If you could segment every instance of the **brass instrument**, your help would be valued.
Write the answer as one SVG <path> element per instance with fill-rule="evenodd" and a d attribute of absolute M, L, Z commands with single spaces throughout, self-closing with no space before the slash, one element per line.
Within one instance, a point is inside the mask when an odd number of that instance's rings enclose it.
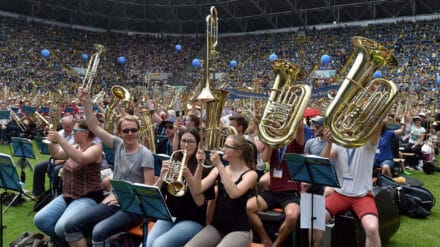
<path fill-rule="evenodd" d="M 370 80 L 373 73 L 379 68 L 384 66 L 397 67 L 398 63 L 392 52 L 376 42 L 362 37 L 356 36 L 352 38 L 352 44 L 359 52 L 355 59 L 353 66 L 344 80 L 336 96 L 327 109 L 324 124 L 331 131 L 334 142 L 342 146 L 349 148 L 359 147 L 365 144 L 374 132 L 377 126 L 382 124 L 382 120 L 386 115 L 390 109 L 397 93 L 397 88 L 393 82 L 380 78 Z"/>
<path fill-rule="evenodd" d="M 19 117 L 16 112 L 11 109 L 8 106 L 7 110 L 9 110 L 11 116 L 15 121 L 17 125 L 21 131 L 21 132 L 25 132 L 27 130 L 26 123 L 25 125 L 24 120 Z"/>
<path fill-rule="evenodd" d="M 36 111 L 35 114 L 41 121 L 45 123 L 49 130 L 56 131 L 61 118 L 61 99 L 63 96 L 63 94 L 61 90 L 55 90 L 54 100 L 52 106 L 51 112 L 52 118 L 52 122 L 49 122 L 46 118 Z M 47 144 L 51 142 L 44 138 L 43 142 Z"/>
<path fill-rule="evenodd" d="M 156 146 L 155 139 L 156 141 L 155 134 L 155 127 L 153 123 L 151 114 L 150 113 L 147 109 L 144 109 L 140 111 L 142 126 L 141 124 L 140 135 L 142 139 L 142 143 L 148 147 L 152 153 L 156 153 Z"/>
<path fill-rule="evenodd" d="M 87 69 L 84 76 L 81 88 L 85 88 L 90 92 L 93 81 L 97 74 L 97 70 L 100 62 L 100 57 L 101 53 L 105 51 L 105 47 L 101 44 L 95 44 L 94 46 L 97 51 L 97 52 L 93 54 L 90 58 Z"/>
<path fill-rule="evenodd" d="M 105 121 L 104 122 L 104 128 L 107 132 L 112 133 L 114 121 L 112 121 L 112 118 L 113 112 L 118 103 L 122 100 L 122 101 L 126 101 L 130 99 L 131 98 L 130 94 L 128 90 L 121 86 L 115 86 L 111 87 L 111 91 L 113 96 L 110 101 L 105 111 L 104 116 Z"/>
<path fill-rule="evenodd" d="M 216 56 L 217 52 L 216 51 L 216 47 L 218 43 L 218 18 L 217 9 L 212 5 L 210 9 L 210 14 L 206 18 L 206 47 L 205 51 L 204 72 L 204 80 L 205 84 L 201 91 L 201 92 L 197 98 L 199 100 L 202 102 L 207 102 L 216 100 L 210 89 L 210 85 L 209 66 L 210 57 Z"/>
<path fill-rule="evenodd" d="M 99 93 L 94 96 L 92 100 L 92 103 L 95 104 L 99 103 L 100 104 L 102 103 L 105 96 L 105 91 L 103 88 Z"/>
<path fill-rule="evenodd" d="M 270 63 L 272 69 L 276 75 L 274 84 L 271 90 L 270 95 L 258 127 L 262 141 L 273 146 L 284 146 L 289 144 L 294 138 L 299 124 L 303 117 L 304 112 L 309 102 L 311 94 L 311 90 L 309 86 L 304 84 L 292 84 L 297 80 L 305 79 L 305 75 L 300 67 L 288 61 L 276 59 Z"/>
<path fill-rule="evenodd" d="M 172 153 L 170 157 L 170 162 L 168 171 L 163 175 L 162 180 L 166 183 L 168 184 L 167 189 L 170 194 L 174 196 L 179 197 L 183 196 L 186 192 L 186 186 L 183 180 L 183 169 L 186 165 L 187 150 L 177 150 Z M 178 161 L 174 159 L 174 156 L 178 153 L 183 153 L 182 161 Z"/>

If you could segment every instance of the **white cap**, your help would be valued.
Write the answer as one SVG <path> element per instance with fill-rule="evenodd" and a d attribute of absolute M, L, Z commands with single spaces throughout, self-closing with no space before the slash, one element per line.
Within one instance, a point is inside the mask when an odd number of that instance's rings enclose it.
<path fill-rule="evenodd" d="M 421 112 L 417 115 L 421 116 L 426 117 L 426 114 L 423 112 Z"/>

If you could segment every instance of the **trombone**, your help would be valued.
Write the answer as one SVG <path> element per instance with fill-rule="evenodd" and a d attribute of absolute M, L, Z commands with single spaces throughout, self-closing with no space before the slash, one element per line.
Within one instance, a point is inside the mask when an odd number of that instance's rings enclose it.
<path fill-rule="evenodd" d="M 88 67 L 85 73 L 82 84 L 81 88 L 85 88 L 90 92 L 93 81 L 97 74 L 97 70 L 100 62 L 100 57 L 101 53 L 105 51 L 105 47 L 101 44 L 95 44 L 94 46 L 97 51 L 97 52 L 92 55 L 88 64 Z"/>

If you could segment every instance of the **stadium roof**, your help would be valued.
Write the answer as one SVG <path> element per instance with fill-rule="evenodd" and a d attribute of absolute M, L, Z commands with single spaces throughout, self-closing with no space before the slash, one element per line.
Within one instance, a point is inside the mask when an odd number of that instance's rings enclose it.
<path fill-rule="evenodd" d="M 440 0 L 434 0 L 15 0 L 11 1 L 1 0 L 0 5 L 0 10 L 38 18 L 42 18 L 74 25 L 89 26 L 109 30 L 115 30 L 152 33 L 193 34 L 205 32 L 205 18 L 209 11 L 210 6 L 216 6 L 219 14 L 219 29 L 221 33 L 238 33 L 313 25 L 369 20 L 409 16 L 440 14 Z"/>

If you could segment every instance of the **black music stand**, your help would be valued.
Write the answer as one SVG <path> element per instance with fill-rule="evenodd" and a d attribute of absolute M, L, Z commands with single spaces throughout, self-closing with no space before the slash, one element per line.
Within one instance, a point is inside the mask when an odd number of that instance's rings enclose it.
<path fill-rule="evenodd" d="M 176 220 L 171 215 L 159 187 L 142 184 L 134 183 L 123 181 L 112 180 L 111 182 L 112 188 L 118 199 L 118 202 L 122 210 L 134 214 L 139 215 L 144 217 L 143 224 L 143 246 L 145 247 L 146 245 L 148 233 L 148 219 L 160 219 L 170 221 Z"/>
<path fill-rule="evenodd" d="M 21 169 L 21 174 L 20 179 L 24 184 L 25 182 L 25 173 L 24 169 L 25 169 L 27 165 L 31 171 L 33 171 L 33 167 L 32 166 L 28 160 L 28 158 L 35 159 L 36 159 L 36 157 L 33 146 L 32 142 L 30 139 L 17 137 L 13 137 L 12 136 L 10 145 L 11 153 L 13 157 L 20 157 L 20 158 L 17 162 L 16 166 L 20 167 Z"/>
<path fill-rule="evenodd" d="M 330 162 L 329 159 L 318 156 L 312 155 L 306 155 L 290 153 L 286 153 L 284 157 L 285 157 L 293 180 L 318 185 L 333 187 L 340 187 L 335 168 Z M 314 215 L 314 194 L 312 191 L 311 196 L 311 240 L 311 246 L 313 246 L 314 236 L 313 237 L 314 227 L 314 221 L 317 219 Z"/>

